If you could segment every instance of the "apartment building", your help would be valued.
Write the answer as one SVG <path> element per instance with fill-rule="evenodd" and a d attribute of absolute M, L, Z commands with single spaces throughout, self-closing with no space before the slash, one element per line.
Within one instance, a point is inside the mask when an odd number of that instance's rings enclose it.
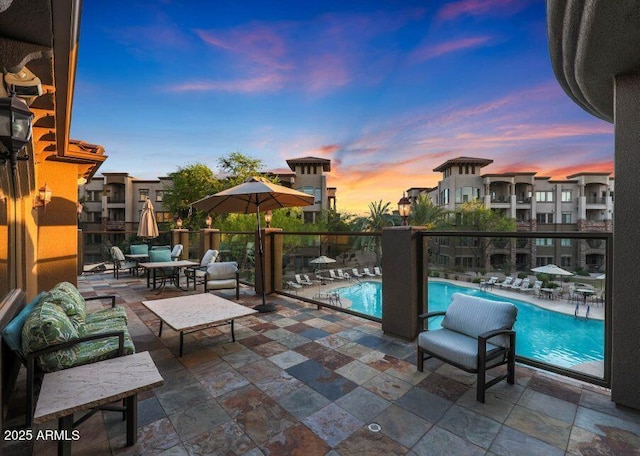
<path fill-rule="evenodd" d="M 123 242 L 126 236 L 137 230 L 144 201 L 148 198 L 153 202 L 157 223 L 172 222 L 176 214 L 171 214 L 163 204 L 164 192 L 173 185 L 170 177 L 160 177 L 156 179 L 139 179 L 126 172 L 106 172 L 93 177 L 79 188 L 79 200 L 83 206 L 79 216 L 82 228 L 87 232 L 85 240 L 85 258 L 91 261 L 100 261 L 104 255 L 103 246 L 109 243 L 115 244 Z M 331 171 L 330 160 L 312 157 L 286 160 L 291 170 L 276 170 L 266 173 L 280 178 L 281 184 L 315 196 L 316 200 L 314 205 L 302 208 L 305 222 L 312 223 L 319 219 L 322 210 L 336 209 L 336 187 L 327 187 L 326 173 Z"/>
<path fill-rule="evenodd" d="M 408 197 L 415 199 L 420 193 L 427 193 L 435 204 L 443 206 L 452 211 L 461 203 L 479 199 L 485 206 L 516 220 L 518 231 L 567 232 L 596 231 L 612 232 L 614 189 L 614 178 L 607 172 L 592 172 L 576 173 L 559 180 L 526 171 L 499 173 L 484 173 L 484 168 L 494 163 L 491 159 L 468 157 L 458 157 L 447 161 L 433 169 L 443 175 L 435 188 L 412 188 L 407 190 Z M 533 241 L 526 239 L 519 239 L 514 242 L 503 240 L 494 240 L 482 250 L 484 258 L 478 258 L 468 246 L 453 246 L 450 238 L 435 239 L 431 250 L 436 253 L 435 261 L 448 267 L 467 268 L 502 269 L 508 261 L 518 270 L 526 270 L 552 263 L 571 270 L 582 268 L 590 272 L 603 271 L 605 258 L 604 253 L 604 241 L 538 238 Z"/>

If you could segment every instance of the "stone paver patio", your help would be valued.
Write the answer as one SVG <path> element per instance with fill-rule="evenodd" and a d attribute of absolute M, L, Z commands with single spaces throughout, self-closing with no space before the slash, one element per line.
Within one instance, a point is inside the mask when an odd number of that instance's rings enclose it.
<path fill-rule="evenodd" d="M 116 281 L 109 273 L 79 277 L 79 290 L 86 296 L 116 294 L 118 303 L 127 307 L 129 328 L 138 352 L 149 351 L 165 381 L 165 386 L 139 395 L 138 442 L 135 447 L 125 447 L 125 424 L 118 413 L 100 412 L 78 427 L 81 439 L 73 443 L 73 454 L 208 455 L 419 455 L 623 455 L 640 454 L 640 413 L 615 407 L 607 390 L 517 365 L 517 385 L 500 384 L 488 390 L 485 405 L 475 402 L 474 376 L 431 359 L 422 374 L 416 371 L 414 344 L 383 335 L 379 324 L 275 295 L 269 299 L 277 304 L 277 312 L 250 316 L 236 322 L 236 343 L 230 342 L 229 327 L 208 329 L 185 337 L 185 354 L 178 358 L 178 334 L 166 328 L 161 339 L 157 338 L 159 320 L 140 303 L 144 300 L 159 298 L 136 277 L 122 277 Z M 2 455 L 56 455 L 55 442 L 34 440 L 27 442 L 2 442 Z M 24 380 L 21 376 L 10 412 L 9 425 L 20 423 L 24 397 Z M 243 287 L 240 302 L 251 307 L 261 302 L 251 289 Z M 160 298 L 179 296 L 182 292 L 167 288 Z M 41 426 L 51 429 L 58 425 L 54 420 Z M 369 430 L 372 423 L 378 424 L 379 432 Z"/>

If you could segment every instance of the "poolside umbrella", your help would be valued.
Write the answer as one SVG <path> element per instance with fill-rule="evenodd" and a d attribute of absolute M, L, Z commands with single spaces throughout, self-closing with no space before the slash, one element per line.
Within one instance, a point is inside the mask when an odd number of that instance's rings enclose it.
<path fill-rule="evenodd" d="M 320 265 L 324 264 L 335 263 L 336 261 L 337 260 L 331 258 L 324 255 L 321 256 L 310 261 L 309 263 Z M 319 292 L 320 294 L 321 286 L 325 284 L 324 279 L 322 279 L 319 286 L 320 287 Z"/>
<path fill-rule="evenodd" d="M 259 241 L 258 246 L 261 259 L 262 299 L 262 304 L 254 308 L 261 312 L 267 312 L 275 310 L 274 304 L 267 304 L 264 282 L 264 269 L 263 242 L 260 227 L 260 210 L 272 210 L 285 207 L 295 207 L 312 205 L 315 201 L 314 196 L 272 183 L 263 177 L 251 177 L 243 183 L 233 187 L 203 198 L 190 205 L 196 209 L 208 212 L 227 213 L 256 213 Z"/>
<path fill-rule="evenodd" d="M 155 217 L 153 205 L 152 205 L 150 200 L 147 198 L 145 201 L 143 208 L 141 212 L 140 221 L 138 227 L 137 235 L 147 240 L 155 238 L 159 235 L 157 223 Z"/>
<path fill-rule="evenodd" d="M 550 275 L 569 276 L 573 276 L 574 274 L 559 267 L 554 264 L 547 264 L 547 265 L 531 269 L 531 271 L 538 273 L 542 273 Z"/>

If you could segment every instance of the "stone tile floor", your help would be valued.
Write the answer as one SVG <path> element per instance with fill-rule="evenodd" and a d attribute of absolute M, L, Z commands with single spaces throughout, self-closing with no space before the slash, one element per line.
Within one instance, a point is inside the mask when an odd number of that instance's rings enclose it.
<path fill-rule="evenodd" d="M 619 408 L 612 403 L 607 390 L 517 365 L 517 385 L 498 384 L 488 391 L 485 405 L 475 402 L 474 376 L 433 360 L 426 363 L 425 373 L 416 372 L 414 344 L 383 335 L 379 324 L 282 297 L 270 296 L 278 311 L 237 320 L 235 344 L 231 342 L 228 327 L 210 329 L 185 336 L 185 356 L 178 358 L 178 335 L 167 328 L 160 340 L 157 336 L 159 321 L 141 305 L 142 300 L 159 298 L 136 278 L 113 279 L 109 273 L 79 277 L 79 288 L 85 296 L 116 294 L 118 303 L 128 308 L 130 331 L 138 351 L 149 350 L 166 382 L 164 386 L 139 395 L 138 444 L 125 448 L 125 424 L 118 413 L 100 412 L 78 427 L 80 439 L 73 443 L 73 455 L 331 455 L 623 455 L 640 454 L 640 413 Z M 55 442 L 38 440 L 27 442 L 3 442 L 1 454 L 42 456 L 56 453 Z M 9 425 L 20 423 L 24 381 L 18 379 L 18 390 L 11 405 Z M 259 302 L 252 290 L 243 287 L 240 303 L 252 306 Z M 160 298 L 180 296 L 180 291 L 167 289 Z M 54 429 L 57 424 L 54 420 L 40 428 Z M 378 424 L 379 432 L 368 429 L 372 423 Z"/>

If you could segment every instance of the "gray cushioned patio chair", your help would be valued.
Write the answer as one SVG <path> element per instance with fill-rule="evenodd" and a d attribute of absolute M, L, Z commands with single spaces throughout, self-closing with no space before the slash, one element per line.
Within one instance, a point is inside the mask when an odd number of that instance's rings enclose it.
<path fill-rule="evenodd" d="M 455 292 L 446 312 L 432 312 L 418 316 L 422 323 L 432 317 L 444 315 L 441 329 L 425 330 L 418 335 L 417 345 L 417 369 L 422 372 L 424 360 L 434 357 L 468 372 L 477 374 L 477 402 L 485 403 L 485 390 L 506 378 L 509 385 L 515 382 L 515 353 L 516 335 L 513 329 L 517 314 L 517 308 L 512 303 L 493 301 Z M 486 382 L 486 370 L 507 364 L 507 373 L 499 376 L 490 381 Z"/>
<path fill-rule="evenodd" d="M 118 279 L 119 277 L 120 271 L 127 270 L 132 273 L 136 270 L 138 266 L 137 262 L 127 260 L 124 255 L 121 249 L 116 246 L 112 246 L 110 250 L 113 262 L 113 273 L 115 278 Z"/>

